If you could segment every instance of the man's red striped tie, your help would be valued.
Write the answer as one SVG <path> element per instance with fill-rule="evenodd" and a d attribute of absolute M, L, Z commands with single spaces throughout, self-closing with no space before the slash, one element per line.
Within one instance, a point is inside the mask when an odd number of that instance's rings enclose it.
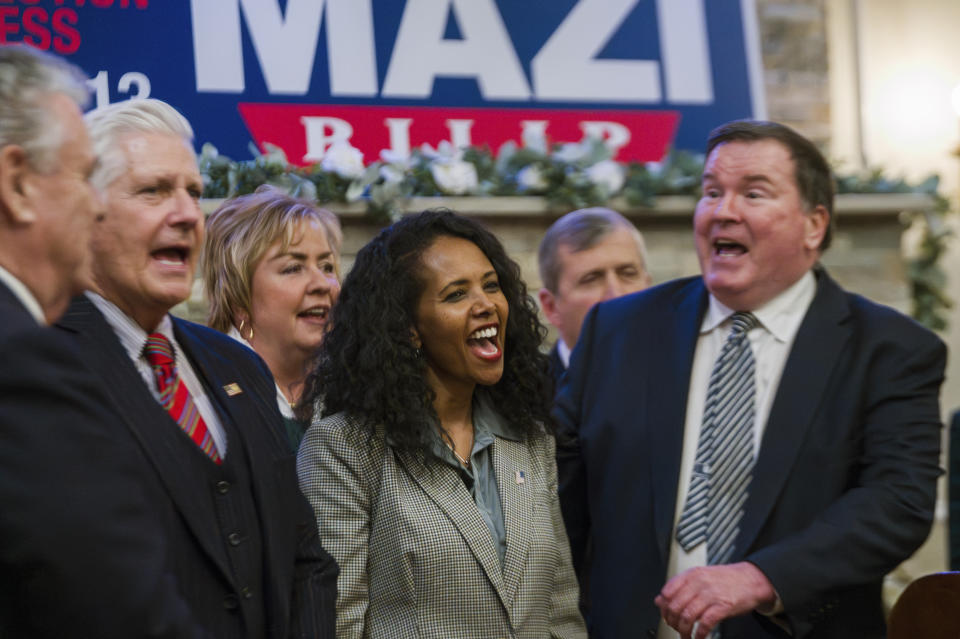
<path fill-rule="evenodd" d="M 218 465 L 222 462 L 221 458 L 205 423 L 201 416 L 197 407 L 186 386 L 177 373 L 172 347 L 168 339 L 162 333 L 151 333 L 148 337 L 144 350 L 145 356 L 152 367 L 160 395 L 160 403 L 188 436 Z"/>

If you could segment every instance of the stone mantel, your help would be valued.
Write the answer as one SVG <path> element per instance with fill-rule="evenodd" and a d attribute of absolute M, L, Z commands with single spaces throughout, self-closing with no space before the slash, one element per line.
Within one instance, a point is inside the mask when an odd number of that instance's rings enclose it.
<path fill-rule="evenodd" d="M 415 213 L 428 208 L 445 207 L 472 217 L 497 219 L 502 217 L 553 220 L 568 211 L 550 208 L 545 198 L 532 196 L 487 197 L 479 196 L 458 197 L 416 197 L 409 199 L 404 207 L 404 213 Z M 914 193 L 897 193 L 893 194 L 845 194 L 836 196 L 836 207 L 838 218 L 855 223 L 885 219 L 895 219 L 904 211 L 923 211 L 932 209 L 934 202 L 930 195 Z M 692 213 L 697 199 L 691 196 L 663 196 L 655 198 L 655 205 L 650 208 L 630 207 L 623 198 L 613 200 L 610 206 L 637 222 L 644 220 L 686 220 Z M 324 206 L 335 213 L 346 225 L 353 222 L 375 224 L 366 218 L 366 202 L 360 201 L 348 204 L 329 203 Z M 205 213 L 210 214 L 222 203 L 223 199 L 206 199 L 200 203 Z"/>
<path fill-rule="evenodd" d="M 906 227 L 905 211 L 921 212 L 933 209 L 934 201 L 929 195 L 909 194 L 848 194 L 838 196 L 836 201 L 837 227 L 833 244 L 821 260 L 834 277 L 847 288 L 906 312 L 911 304 L 900 240 Z M 546 228 L 566 210 L 549 209 L 544 198 L 526 197 L 424 197 L 410 199 L 404 209 L 409 214 L 429 208 L 444 207 L 481 220 L 501 239 L 511 257 L 519 263 L 530 291 L 535 292 L 541 285 L 537 269 L 536 250 Z M 647 245 L 650 271 L 655 283 L 697 273 L 699 269 L 691 237 L 691 219 L 696 201 L 692 196 L 658 197 L 653 208 L 631 208 L 623 201 L 614 200 L 610 205 L 628 217 L 643 232 Z M 340 217 L 344 232 L 342 259 L 343 272 L 348 270 L 356 253 L 383 225 L 372 221 L 366 214 L 366 202 L 325 205 Z M 206 306 L 199 285 L 194 296 L 179 312 L 192 318 L 202 320 Z M 209 215 L 223 200 L 203 200 L 200 205 Z"/>

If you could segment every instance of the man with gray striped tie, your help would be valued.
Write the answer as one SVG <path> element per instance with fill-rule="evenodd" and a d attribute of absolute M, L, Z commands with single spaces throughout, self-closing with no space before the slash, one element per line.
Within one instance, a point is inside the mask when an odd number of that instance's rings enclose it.
<path fill-rule="evenodd" d="M 675 281 L 594 307 L 586 320 L 556 405 L 562 505 L 575 558 L 592 534 L 590 630 L 600 639 L 741 637 L 880 638 L 886 635 L 880 595 L 882 577 L 923 543 L 933 518 L 941 428 L 938 397 L 946 351 L 938 338 L 903 315 L 842 290 L 818 263 L 832 236 L 834 188 L 829 166 L 813 144 L 787 127 L 770 122 L 732 122 L 712 131 L 693 226 L 702 276 Z"/>

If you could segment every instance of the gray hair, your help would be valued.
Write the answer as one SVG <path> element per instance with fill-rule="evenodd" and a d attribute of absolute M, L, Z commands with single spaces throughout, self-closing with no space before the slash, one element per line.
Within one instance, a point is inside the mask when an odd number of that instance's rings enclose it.
<path fill-rule="evenodd" d="M 121 139 L 132 134 L 165 134 L 180 137 L 187 145 L 192 146 L 194 132 L 188 121 L 178 111 L 168 104 L 156 99 L 148 98 L 122 101 L 87 113 L 85 119 L 99 163 L 90 181 L 101 191 L 125 173 L 125 157 L 120 144 Z"/>
<path fill-rule="evenodd" d="M 544 288 L 556 294 L 561 273 L 561 266 L 558 257 L 558 250 L 561 245 L 566 246 L 573 252 L 579 252 L 594 247 L 608 234 L 620 228 L 630 231 L 636 241 L 642 268 L 647 269 L 646 249 L 642 236 L 635 226 L 619 213 L 608 208 L 594 207 L 574 211 L 563 216 L 551 225 L 542 239 L 538 251 L 538 263 L 540 275 Z"/>
<path fill-rule="evenodd" d="M 57 93 L 64 94 L 75 102 L 81 110 L 89 103 L 90 92 L 85 74 L 77 67 L 59 58 L 24 45 L 0 46 L 0 148 L 15 144 L 23 148 L 30 163 L 37 171 L 46 172 L 55 171 L 58 151 L 62 143 L 63 131 L 62 124 L 43 103 L 44 98 Z"/>

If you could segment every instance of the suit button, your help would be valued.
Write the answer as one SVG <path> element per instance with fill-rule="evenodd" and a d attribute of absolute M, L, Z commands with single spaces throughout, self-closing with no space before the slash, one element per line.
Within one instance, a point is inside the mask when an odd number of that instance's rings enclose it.
<path fill-rule="evenodd" d="M 229 534 L 227 538 L 230 545 L 234 546 L 238 546 L 242 540 L 240 534 L 235 532 Z"/>
<path fill-rule="evenodd" d="M 646 632 L 646 636 L 652 639 L 656 637 L 656 630 L 654 629 L 648 629 Z"/>
<path fill-rule="evenodd" d="M 251 590 L 247 587 L 243 587 L 240 591 L 240 594 L 243 598 L 248 600 L 252 598 L 252 594 Z"/>
<path fill-rule="evenodd" d="M 217 491 L 221 494 L 227 494 L 230 490 L 231 486 L 229 482 L 225 481 L 219 481 L 216 485 Z"/>
<path fill-rule="evenodd" d="M 239 604 L 238 600 L 236 596 L 232 594 L 228 594 L 228 595 L 224 597 L 223 603 L 223 607 L 227 610 L 235 610 L 238 608 Z"/>

